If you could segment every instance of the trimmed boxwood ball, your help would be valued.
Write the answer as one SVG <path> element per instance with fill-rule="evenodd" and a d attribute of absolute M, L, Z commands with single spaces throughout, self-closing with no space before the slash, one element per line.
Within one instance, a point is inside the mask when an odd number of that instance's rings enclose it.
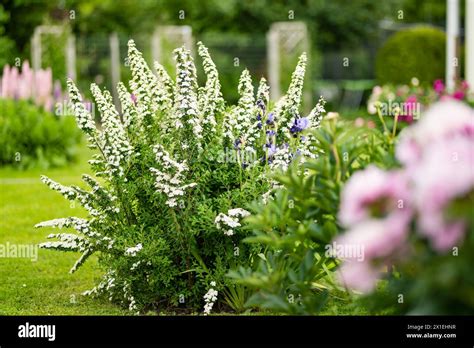
<path fill-rule="evenodd" d="M 376 77 L 379 83 L 407 84 L 412 77 L 417 77 L 423 84 L 430 84 L 435 80 L 444 76 L 445 70 L 445 54 L 446 36 L 444 32 L 438 29 L 427 26 L 419 26 L 399 31 L 390 37 L 378 51 L 376 59 Z"/>

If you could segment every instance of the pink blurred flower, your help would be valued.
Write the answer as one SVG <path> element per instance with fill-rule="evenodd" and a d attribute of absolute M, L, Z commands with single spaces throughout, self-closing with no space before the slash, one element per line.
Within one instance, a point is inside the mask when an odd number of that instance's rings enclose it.
<path fill-rule="evenodd" d="M 360 127 L 364 126 L 365 122 L 363 118 L 359 117 L 357 117 L 354 123 L 354 124 L 356 127 Z"/>
<path fill-rule="evenodd" d="M 401 216 L 410 215 L 409 189 L 405 178 L 401 172 L 388 172 L 380 169 L 374 166 L 369 166 L 365 170 L 357 172 L 349 179 L 345 186 L 341 196 L 341 203 L 339 215 L 339 219 L 343 225 L 348 226 L 358 223 L 369 218 L 378 217 L 383 218 L 393 211 Z"/>
<path fill-rule="evenodd" d="M 412 175 L 414 190 L 413 194 L 415 198 L 417 209 L 419 213 L 420 231 L 431 240 L 433 246 L 436 250 L 445 251 L 453 247 L 463 236 L 465 229 L 465 223 L 461 220 L 450 221 L 446 214 L 446 208 L 454 199 L 465 196 L 474 189 L 474 138 L 468 138 L 458 135 L 458 136 L 439 140 L 427 146 L 421 161 Z"/>
<path fill-rule="evenodd" d="M 457 100 L 463 100 L 465 96 L 465 94 L 462 90 L 458 90 L 453 93 L 452 97 Z"/>
<path fill-rule="evenodd" d="M 400 140 L 396 148 L 396 157 L 402 163 L 409 166 L 417 164 L 424 152 L 423 150 L 426 145 L 436 140 L 461 134 L 472 137 L 474 136 L 474 114 L 472 109 L 464 103 L 457 101 L 451 100 L 449 101 L 436 103 L 427 111 L 417 124 L 405 129 L 400 136 Z"/>
<path fill-rule="evenodd" d="M 376 282 L 379 276 L 379 272 L 371 266 L 368 262 L 346 261 L 342 265 L 339 269 L 337 276 L 339 283 L 343 284 L 349 288 L 358 291 L 365 293 L 368 293 L 374 290 Z"/>
<path fill-rule="evenodd" d="M 436 92 L 436 93 L 440 94 L 444 92 L 445 88 L 445 86 L 442 80 L 440 79 L 434 81 L 433 87 Z"/>
<path fill-rule="evenodd" d="M 383 268 L 393 257 L 398 255 L 405 249 L 405 245 L 408 232 L 407 225 L 411 217 L 407 215 L 401 217 L 394 214 L 387 219 L 383 220 L 370 219 L 355 225 L 353 228 L 335 240 L 336 245 L 349 246 L 363 251 L 363 258 L 351 257 L 343 258 L 344 262 L 340 270 L 339 281 L 351 288 L 363 292 L 369 292 L 373 289 L 377 280 L 382 274 Z"/>
<path fill-rule="evenodd" d="M 374 121 L 370 120 L 367 122 L 367 127 L 371 129 L 375 128 L 376 126 Z"/>
<path fill-rule="evenodd" d="M 413 121 L 414 116 L 415 112 L 417 109 L 417 99 L 416 95 L 411 95 L 405 100 L 403 110 L 407 112 L 402 114 L 397 119 L 402 122 L 412 123 Z"/>
<path fill-rule="evenodd" d="M 408 230 L 406 224 L 410 221 L 411 215 L 407 214 L 403 214 L 399 215 L 395 213 L 384 219 L 369 219 L 355 225 L 348 231 L 335 240 L 337 244 L 358 247 L 362 248 L 363 252 L 363 261 L 371 260 L 388 256 L 395 252 L 405 241 Z M 356 261 L 354 256 L 345 259 Z M 357 261 L 362 261 L 358 259 Z"/>

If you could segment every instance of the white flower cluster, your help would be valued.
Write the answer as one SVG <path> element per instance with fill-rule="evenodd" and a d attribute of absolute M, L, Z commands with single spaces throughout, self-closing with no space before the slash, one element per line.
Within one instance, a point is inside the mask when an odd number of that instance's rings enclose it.
<path fill-rule="evenodd" d="M 215 113 L 223 111 L 224 101 L 221 91 L 221 87 L 218 76 L 218 72 L 216 67 L 209 54 L 208 49 L 204 46 L 202 42 L 198 42 L 198 52 L 201 58 L 202 58 L 204 71 L 208 77 L 204 88 L 198 97 L 199 105 L 202 115 L 202 121 L 203 125 L 207 126 L 212 133 L 216 131 L 216 122 Z"/>
<path fill-rule="evenodd" d="M 95 209 L 92 204 L 93 199 L 93 195 L 87 192 L 76 186 L 72 186 L 70 187 L 62 185 L 47 177 L 43 175 L 41 177 L 41 181 L 47 185 L 51 189 L 61 193 L 65 198 L 71 201 L 78 200 L 81 204 L 92 216 L 96 217 L 100 217 L 100 212 Z"/>
<path fill-rule="evenodd" d="M 122 82 L 117 83 L 117 89 L 122 111 L 122 119 L 124 127 L 128 130 L 134 129 L 139 130 L 143 125 L 142 115 L 138 113 L 138 111 L 133 101 L 132 96 Z M 129 132 L 129 136 L 131 135 Z"/>
<path fill-rule="evenodd" d="M 74 234 L 61 233 L 57 234 L 52 234 L 48 235 L 48 239 L 56 238 L 60 241 L 39 243 L 39 248 L 50 249 L 62 250 L 77 251 L 84 252 L 88 246 L 87 241 L 83 238 Z"/>
<path fill-rule="evenodd" d="M 269 92 L 270 87 L 268 85 L 265 78 L 263 76 L 260 80 L 259 85 L 257 92 L 257 100 L 261 101 L 265 105 L 267 106 L 269 102 L 270 97 Z"/>
<path fill-rule="evenodd" d="M 219 213 L 215 219 L 215 224 L 218 229 L 225 229 L 224 232 L 225 235 L 230 236 L 234 235 L 234 229 L 241 226 L 239 221 L 239 217 L 241 219 L 245 217 L 250 215 L 250 212 L 241 208 L 237 208 L 228 210 L 227 214 Z"/>
<path fill-rule="evenodd" d="M 240 97 L 238 104 L 227 116 L 224 126 L 225 128 L 225 136 L 232 142 L 239 141 L 239 148 L 244 149 L 250 152 L 254 151 L 253 143 L 255 142 L 258 130 L 257 125 L 255 100 L 254 95 L 254 89 L 249 71 L 246 68 L 242 73 L 239 81 L 238 90 Z"/>
<path fill-rule="evenodd" d="M 51 227 L 60 229 L 65 228 L 73 228 L 78 232 L 89 238 L 87 241 L 87 243 L 92 246 L 91 239 L 95 239 L 95 246 L 105 246 L 110 250 L 115 242 L 109 237 L 101 234 L 93 230 L 91 226 L 89 221 L 85 219 L 76 217 L 69 217 L 67 218 L 60 218 L 41 222 L 35 225 L 35 228 Z"/>
<path fill-rule="evenodd" d="M 153 149 L 158 163 L 161 164 L 163 171 L 155 168 L 149 168 L 155 174 L 156 178 L 155 184 L 157 191 L 165 194 L 168 198 L 166 204 L 170 207 L 174 207 L 178 205 L 177 197 L 184 196 L 186 189 L 196 186 L 196 183 L 182 184 L 185 178 L 184 174 L 188 169 L 185 161 L 180 163 L 172 159 L 167 151 L 160 145 L 156 145 Z"/>
<path fill-rule="evenodd" d="M 128 45 L 128 59 L 132 75 L 132 79 L 130 82 L 130 87 L 137 101 L 138 113 L 145 119 L 149 119 L 151 123 L 152 118 L 158 110 L 165 112 L 169 109 L 171 102 L 167 93 L 165 93 L 166 89 L 162 88 L 163 84 L 149 68 L 140 51 L 138 51 L 133 40 L 129 40 Z"/>
<path fill-rule="evenodd" d="M 273 157 L 273 161 L 269 165 L 272 170 L 279 170 L 283 171 L 283 172 L 287 170 L 293 158 L 293 156 L 289 148 L 290 147 L 281 147 L 276 151 Z"/>
<path fill-rule="evenodd" d="M 187 125 L 190 125 L 199 149 L 200 147 L 200 141 L 203 137 L 202 133 L 203 131 L 198 108 L 196 71 L 190 52 L 184 46 L 173 51 L 176 62 L 176 69 L 177 73 L 176 80 L 175 103 L 175 122 L 174 126 L 177 128 L 187 128 Z"/>
<path fill-rule="evenodd" d="M 77 195 L 77 193 L 70 187 L 62 185 L 58 183 L 44 175 L 41 175 L 40 180 L 44 183 L 51 189 L 55 191 L 60 192 L 66 199 L 71 200 L 75 199 Z"/>
<path fill-rule="evenodd" d="M 84 296 L 90 296 L 97 295 L 101 293 L 108 292 L 109 294 L 109 299 L 111 302 L 114 290 L 116 286 L 116 272 L 115 270 L 111 270 L 107 272 L 106 272 L 97 286 L 89 290 L 84 291 L 82 294 Z"/>
<path fill-rule="evenodd" d="M 86 108 L 83 102 L 83 99 L 74 83 L 70 78 L 67 81 L 68 92 L 69 90 L 70 103 L 76 117 L 76 121 L 80 129 L 89 136 L 92 137 L 96 134 L 96 126 L 92 116 L 90 112 Z"/>
<path fill-rule="evenodd" d="M 154 64 L 155 70 L 159 79 L 162 83 L 165 88 L 165 90 L 167 94 L 167 98 L 171 100 L 173 99 L 173 96 L 175 88 L 175 84 L 165 69 L 162 65 L 155 61 Z"/>
<path fill-rule="evenodd" d="M 290 84 L 284 100 L 284 105 L 281 112 L 275 112 L 275 116 L 279 123 L 282 131 L 289 137 L 291 136 L 289 130 L 295 121 L 295 119 L 299 117 L 299 110 L 301 103 L 304 81 L 307 59 L 306 55 L 304 52 L 300 57 L 294 72 L 293 72 Z"/>
<path fill-rule="evenodd" d="M 137 246 L 127 248 L 125 251 L 125 255 L 128 256 L 136 256 L 139 251 L 143 249 L 143 247 L 141 243 L 140 243 L 136 245 Z"/>
<path fill-rule="evenodd" d="M 217 301 L 218 291 L 213 288 L 214 286 L 215 288 L 216 284 L 213 280 L 210 284 L 211 288 L 208 291 L 204 296 L 205 303 L 204 310 L 204 315 L 209 315 L 211 312 L 215 302 Z"/>
<path fill-rule="evenodd" d="M 102 124 L 103 130 L 100 134 L 99 138 L 100 146 L 107 163 L 109 170 L 108 174 L 112 176 L 117 173 L 119 176 L 123 176 L 124 172 L 122 165 L 130 156 L 132 152 L 132 148 L 127 138 L 126 132 L 122 125 L 118 114 L 113 104 L 112 97 L 109 92 L 105 90 L 103 94 L 96 84 L 91 84 L 91 91 L 96 101 L 102 116 Z"/>
<path fill-rule="evenodd" d="M 117 200 L 117 197 L 111 193 L 99 184 L 99 182 L 89 175 L 83 173 L 82 177 L 83 181 L 88 184 L 91 188 L 92 189 L 91 193 L 98 196 L 106 201 L 111 204 Z M 118 213 L 118 207 L 114 207 L 114 211 Z M 109 206 L 107 206 L 107 208 L 112 208 Z"/>
<path fill-rule="evenodd" d="M 309 118 L 308 119 L 310 123 L 310 127 L 314 128 L 318 128 L 320 125 L 324 114 L 326 110 L 325 110 L 324 106 L 326 102 L 322 96 L 320 96 L 320 97 L 317 104 L 316 105 L 311 111 L 307 118 Z"/>

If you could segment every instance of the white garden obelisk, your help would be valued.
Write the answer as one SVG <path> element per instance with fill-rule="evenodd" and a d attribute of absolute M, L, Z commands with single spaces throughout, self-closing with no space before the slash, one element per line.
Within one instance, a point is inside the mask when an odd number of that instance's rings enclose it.
<path fill-rule="evenodd" d="M 465 45 L 466 43 L 465 58 L 466 65 L 465 76 L 467 83 L 468 81 L 470 91 L 474 91 L 474 0 L 466 0 L 465 36 Z"/>
<path fill-rule="evenodd" d="M 447 22 L 446 24 L 447 28 L 446 32 L 447 36 L 446 55 L 446 75 L 445 77 L 447 89 L 451 92 L 454 88 L 455 84 L 455 80 L 459 75 L 459 60 L 458 53 L 459 31 L 459 0 L 447 0 Z"/>

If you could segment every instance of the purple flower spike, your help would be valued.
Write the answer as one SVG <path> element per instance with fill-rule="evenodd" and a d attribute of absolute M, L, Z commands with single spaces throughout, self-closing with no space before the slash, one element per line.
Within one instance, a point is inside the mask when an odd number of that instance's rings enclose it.
<path fill-rule="evenodd" d="M 269 113 L 267 118 L 266 123 L 269 125 L 274 123 L 274 115 L 273 113 Z"/>
<path fill-rule="evenodd" d="M 307 128 L 308 128 L 309 124 L 309 120 L 306 118 L 298 118 L 300 119 L 296 119 L 293 125 L 290 129 L 290 132 L 295 133 L 301 132 L 302 131 Z"/>
<path fill-rule="evenodd" d="M 234 143 L 234 148 L 237 149 L 238 149 L 240 144 L 241 144 L 241 140 L 240 139 L 236 139 Z"/>
<path fill-rule="evenodd" d="M 267 146 L 268 148 L 268 157 L 271 157 L 276 153 L 277 149 L 275 145 L 276 144 L 267 144 L 271 146 Z"/>
<path fill-rule="evenodd" d="M 275 135 L 276 134 L 274 130 L 269 130 L 267 131 L 266 132 L 267 136 L 270 137 Z"/>

